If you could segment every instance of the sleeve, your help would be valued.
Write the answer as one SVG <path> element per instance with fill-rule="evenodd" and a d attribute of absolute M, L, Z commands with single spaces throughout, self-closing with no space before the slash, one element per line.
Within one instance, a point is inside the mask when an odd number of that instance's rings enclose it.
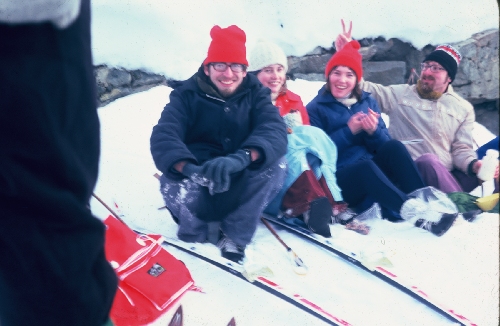
<path fill-rule="evenodd" d="M 63 29 L 70 25 L 78 16 L 80 9 L 81 0 L 31 0 L 27 1 L 15 0 L 2 0 L 0 3 L 0 22 L 11 24 L 21 24 L 32 23 L 51 22 L 58 28 Z"/>
<path fill-rule="evenodd" d="M 380 146 L 386 142 L 391 139 L 390 135 L 383 119 L 380 115 L 378 126 L 376 131 L 371 135 L 365 132 L 364 140 L 367 147 L 370 152 L 375 152 Z M 381 113 L 378 105 L 376 100 L 369 98 L 368 102 L 371 109 L 376 112 Z"/>
<path fill-rule="evenodd" d="M 369 93 L 373 96 L 380 106 L 381 112 L 388 114 L 390 114 L 391 109 L 397 106 L 397 98 L 395 90 L 393 86 L 385 86 L 367 81 L 362 78 L 359 84 L 360 88 L 364 91 Z"/>
<path fill-rule="evenodd" d="M 454 166 L 465 173 L 468 173 L 468 167 L 470 163 L 475 159 L 477 159 L 477 155 L 473 148 L 473 134 L 472 132 L 474 127 L 475 115 L 474 111 L 471 105 L 468 103 L 471 107 L 468 109 L 468 113 L 465 118 L 465 119 L 459 127 L 456 132 L 455 137 L 451 145 L 451 153 Z"/>
<path fill-rule="evenodd" d="M 184 160 L 196 163 L 196 158 L 187 147 L 185 143 L 186 131 L 189 130 L 190 113 L 186 104 L 183 100 L 180 92 L 174 89 L 170 96 L 170 102 L 166 105 L 156 126 L 153 127 L 152 133 L 150 139 L 150 150 L 157 169 L 174 180 L 182 178 L 182 175 L 173 169 L 173 165 L 178 162 Z"/>
<path fill-rule="evenodd" d="M 302 119 L 303 125 L 310 125 L 310 119 L 307 110 L 304 105 L 301 99 L 299 98 L 298 102 L 300 114 Z"/>
<path fill-rule="evenodd" d="M 257 169 L 271 164 L 285 155 L 287 148 L 287 137 L 286 124 L 276 108 L 270 100 L 269 89 L 262 87 L 256 91 L 256 93 L 251 111 L 252 131 L 248 138 L 242 143 L 242 148 L 253 148 L 259 150 L 261 158 L 250 165 L 248 169 Z"/>

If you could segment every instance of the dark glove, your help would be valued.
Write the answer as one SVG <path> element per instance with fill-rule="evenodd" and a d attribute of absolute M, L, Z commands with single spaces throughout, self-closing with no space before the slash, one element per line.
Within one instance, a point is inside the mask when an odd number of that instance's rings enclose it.
<path fill-rule="evenodd" d="M 194 182 L 202 186 L 208 187 L 210 183 L 210 182 L 207 178 L 206 179 L 202 173 L 202 166 L 200 166 L 190 163 L 186 163 L 183 168 L 182 170 L 182 174 L 183 174 L 189 178 Z"/>
<path fill-rule="evenodd" d="M 206 162 L 202 166 L 202 173 L 206 178 L 210 180 L 209 190 L 211 194 L 224 192 L 228 190 L 230 185 L 230 174 L 244 170 L 251 162 L 250 152 L 247 150 L 239 150 L 235 153 L 227 156 L 215 158 Z"/>

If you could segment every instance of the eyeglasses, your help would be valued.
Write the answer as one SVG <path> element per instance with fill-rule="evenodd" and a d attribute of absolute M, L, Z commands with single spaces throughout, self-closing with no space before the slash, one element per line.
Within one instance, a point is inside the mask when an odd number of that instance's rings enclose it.
<path fill-rule="evenodd" d="M 246 66 L 242 64 L 232 63 L 233 64 L 219 63 L 212 63 L 210 64 L 216 71 L 221 72 L 227 71 L 228 65 L 232 71 L 236 73 L 238 73 L 244 71 L 246 68 Z"/>
<path fill-rule="evenodd" d="M 423 71 L 429 68 L 432 73 L 436 73 L 445 70 L 445 69 L 439 66 L 435 65 L 430 65 L 425 63 L 421 63 L 421 71 Z"/>

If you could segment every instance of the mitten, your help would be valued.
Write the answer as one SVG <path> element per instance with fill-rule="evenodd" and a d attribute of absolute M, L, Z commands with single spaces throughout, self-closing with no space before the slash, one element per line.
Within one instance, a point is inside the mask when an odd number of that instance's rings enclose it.
<path fill-rule="evenodd" d="M 202 174 L 202 166 L 200 166 L 190 163 L 186 163 L 182 169 L 182 173 L 189 178 L 194 182 L 202 186 L 208 187 L 210 183 L 208 179 Z"/>
<path fill-rule="evenodd" d="M 230 185 L 230 174 L 244 170 L 251 162 L 250 151 L 246 150 L 239 150 L 235 153 L 227 156 L 214 158 L 214 159 L 207 161 L 202 165 L 202 173 L 206 178 L 210 180 L 209 190 L 211 194 L 224 192 L 228 190 Z"/>

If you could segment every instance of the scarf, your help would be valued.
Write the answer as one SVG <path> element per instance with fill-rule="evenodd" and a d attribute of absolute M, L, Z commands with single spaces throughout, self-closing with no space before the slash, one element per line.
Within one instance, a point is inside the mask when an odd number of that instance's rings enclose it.
<path fill-rule="evenodd" d="M 352 105 L 356 103 L 358 100 L 357 101 L 356 97 L 352 96 L 352 92 L 345 97 L 341 98 L 337 98 L 335 99 L 344 105 L 349 109 L 350 109 Z"/>

